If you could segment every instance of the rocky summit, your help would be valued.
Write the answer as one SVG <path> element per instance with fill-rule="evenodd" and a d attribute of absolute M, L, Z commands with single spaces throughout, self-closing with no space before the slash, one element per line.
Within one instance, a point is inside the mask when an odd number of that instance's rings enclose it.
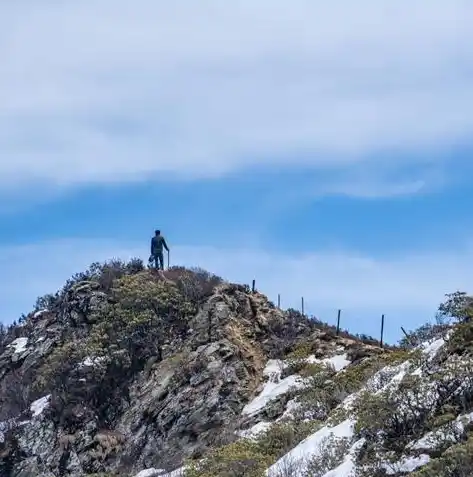
<path fill-rule="evenodd" d="M 473 475 L 473 334 L 471 298 L 461 293 L 452 294 L 438 309 L 443 321 L 412 332 L 397 346 L 382 347 L 370 337 L 350 335 L 292 310 L 279 310 L 268 298 L 244 285 L 229 283 L 203 270 L 175 267 L 163 272 L 145 268 L 139 259 L 124 263 L 118 260 L 92 266 L 85 272 L 75 275 L 56 293 L 39 298 L 33 311 L 0 333 L 0 477 L 159 477 L 343 477 L 412 476 L 459 477 Z"/>

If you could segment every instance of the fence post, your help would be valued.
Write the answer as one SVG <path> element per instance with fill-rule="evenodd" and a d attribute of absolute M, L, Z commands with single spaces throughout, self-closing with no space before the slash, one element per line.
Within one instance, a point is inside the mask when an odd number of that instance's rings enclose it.
<path fill-rule="evenodd" d="M 252 292 L 255 292 L 255 279 L 253 279 L 252 284 Z"/>
<path fill-rule="evenodd" d="M 415 344 L 411 339 L 411 338 L 402 326 L 401 325 L 401 329 L 404 334 L 405 335 L 407 340 L 411 346 L 415 346 Z"/>
<path fill-rule="evenodd" d="M 279 293 L 278 295 L 278 307 L 280 310 L 281 301 L 281 297 Z"/>
<path fill-rule="evenodd" d="M 384 328 L 385 316 L 383 313 L 381 320 L 381 335 L 380 344 L 382 348 L 383 346 L 383 342 Z"/>
<path fill-rule="evenodd" d="M 304 297 L 302 297 L 301 300 L 301 307 L 302 315 L 305 316 L 304 313 Z"/>
<path fill-rule="evenodd" d="M 340 321 L 341 315 L 341 311 L 339 308 L 338 312 L 337 323 L 337 327 L 336 334 L 338 337 L 340 330 Z"/>

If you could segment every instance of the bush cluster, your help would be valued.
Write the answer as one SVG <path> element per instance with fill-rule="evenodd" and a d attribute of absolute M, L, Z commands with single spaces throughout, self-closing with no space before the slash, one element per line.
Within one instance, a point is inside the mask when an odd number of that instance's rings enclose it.
<path fill-rule="evenodd" d="M 413 477 L 471 477 L 473 466 L 473 435 L 470 434 L 465 443 L 460 443 L 450 447 L 440 457 L 433 459 L 421 469 L 410 474 Z"/>
<path fill-rule="evenodd" d="M 313 422 L 276 423 L 255 439 L 242 439 L 228 445 L 210 451 L 201 462 L 189 462 L 184 477 L 263 477 L 267 468 L 284 455 L 317 429 L 318 424 Z"/>
<path fill-rule="evenodd" d="M 94 265 L 84 274 L 74 277 L 65 286 L 63 292 L 94 280 L 98 282 L 101 290 L 107 292 L 107 299 L 103 306 L 88 320 L 90 327 L 88 334 L 77 337 L 54 349 L 40 368 L 35 381 L 36 394 L 53 393 L 52 410 L 59 416 L 80 402 L 96 410 L 102 422 L 111 422 L 119 412 L 128 391 L 127 386 L 135 374 L 143 370 L 151 359 L 163 359 L 164 344 L 172 343 L 172 352 L 176 353 L 188 332 L 188 321 L 197 312 L 200 300 L 211 293 L 218 280 L 203 272 L 179 271 L 174 280 L 166 280 L 151 271 L 142 271 L 139 263 L 124 264 L 115 262 L 101 266 Z M 84 366 L 84 359 L 92 361 L 93 365 Z"/>

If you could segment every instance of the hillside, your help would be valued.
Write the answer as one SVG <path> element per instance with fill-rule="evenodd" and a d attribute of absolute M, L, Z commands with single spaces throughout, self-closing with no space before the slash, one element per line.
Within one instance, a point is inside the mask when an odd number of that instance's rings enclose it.
<path fill-rule="evenodd" d="M 473 467 L 471 423 L 473 419 L 472 326 L 470 322 L 469 298 L 459 293 L 440 307 L 444 315 L 458 318 L 455 326 L 426 326 L 409 337 L 410 346 L 382 349 L 374 342 L 344 333 L 337 337 L 332 328 L 290 310 L 280 310 L 263 295 L 242 285 L 228 283 L 202 270 L 171 269 L 163 273 L 145 269 L 139 259 L 126 263 L 93 264 L 89 270 L 70 279 L 58 293 L 40 298 L 33 311 L 0 335 L 0 476 L 5 477 L 113 476 L 148 477 L 239 477 L 294 477 L 461 476 L 471 475 Z"/>

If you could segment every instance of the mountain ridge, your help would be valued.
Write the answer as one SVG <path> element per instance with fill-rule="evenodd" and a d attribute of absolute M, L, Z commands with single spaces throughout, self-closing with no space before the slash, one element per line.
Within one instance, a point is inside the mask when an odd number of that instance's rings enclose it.
<path fill-rule="evenodd" d="M 0 337 L 0 474 L 5 477 L 114 476 L 199 476 L 344 477 L 335 470 L 342 465 L 356 476 L 407 475 L 404 471 L 386 475 L 385 460 L 406 453 L 407 443 L 388 449 L 393 455 L 384 455 L 378 441 L 384 421 L 390 422 L 391 414 L 381 411 L 386 404 L 396 416 L 395 398 L 400 386 L 426 386 L 429 373 L 444 372 L 461 350 L 468 355 L 469 323 L 464 317 L 468 296 L 456 293 L 439 311 L 461 317 L 460 325 L 427 326 L 408 336 L 401 347 L 380 347 L 375 340 L 364 340 L 342 331 L 338 337 L 334 328 L 290 310 L 279 310 L 267 297 L 245 285 L 233 284 L 203 270 L 178 267 L 162 272 L 146 269 L 139 259 L 125 263 L 117 260 L 101 264 L 95 263 L 85 272 L 73 276 L 57 293 L 39 298 L 33 311 Z M 330 439 L 338 432 L 338 457 L 310 451 L 312 442 Z M 359 401 L 364 398 L 373 416 L 382 415 L 377 432 Z M 446 413 L 454 420 L 471 409 L 454 401 L 458 409 Z M 435 428 L 424 419 L 417 432 L 433 432 Z M 443 406 L 452 406 L 449 400 L 431 404 L 435 414 Z M 300 446 L 308 448 L 305 459 L 296 459 Z M 436 460 L 430 457 L 411 472 Z M 461 376 L 469 375 L 460 365 Z M 451 355 L 442 356 L 447 346 Z M 424 341 L 413 348 L 413 341 Z M 379 395 L 388 400 L 380 404 Z M 393 397 L 388 384 L 394 386 Z"/>

